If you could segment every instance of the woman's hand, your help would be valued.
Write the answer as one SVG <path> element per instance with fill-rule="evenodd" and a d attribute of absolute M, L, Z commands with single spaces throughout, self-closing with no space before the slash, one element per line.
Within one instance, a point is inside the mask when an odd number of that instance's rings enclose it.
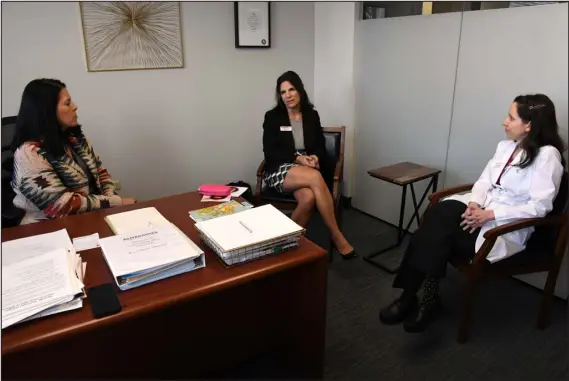
<path fill-rule="evenodd" d="M 469 207 L 463 215 L 463 220 L 460 225 L 465 230 L 470 229 L 470 233 L 473 233 L 476 229 L 481 227 L 487 222 L 494 220 L 495 218 L 494 214 L 492 210 L 486 210 L 479 208 L 472 209 Z"/>
<path fill-rule="evenodd" d="M 480 209 L 481 208 L 479 204 L 474 202 L 469 202 L 468 205 L 468 209 L 466 210 L 470 209 L 471 211 L 476 209 Z"/>
<path fill-rule="evenodd" d="M 136 199 L 132 198 L 122 198 L 122 204 L 124 205 L 128 205 L 135 204 L 137 202 Z"/>
<path fill-rule="evenodd" d="M 320 168 L 319 163 L 319 158 L 315 155 L 310 155 L 309 158 L 310 166 L 314 168 L 318 169 Z"/>
<path fill-rule="evenodd" d="M 306 166 L 312 167 L 311 166 L 311 162 L 309 157 L 308 156 L 302 155 L 303 156 L 299 156 L 296 158 L 296 162 L 301 165 Z"/>
<path fill-rule="evenodd" d="M 461 226 L 465 225 L 464 230 L 468 228 L 470 220 L 472 217 L 473 212 L 478 209 L 480 209 L 480 205 L 474 202 L 469 202 L 469 203 L 466 210 L 465 211 L 462 215 L 463 220 L 460 225 Z"/>

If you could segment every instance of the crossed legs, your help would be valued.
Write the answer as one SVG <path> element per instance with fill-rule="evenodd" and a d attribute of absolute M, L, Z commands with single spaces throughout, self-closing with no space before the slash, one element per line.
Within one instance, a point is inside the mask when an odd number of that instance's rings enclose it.
<path fill-rule="evenodd" d="M 316 206 L 331 234 L 333 243 L 339 252 L 343 255 L 348 254 L 353 251 L 353 247 L 350 245 L 341 232 L 336 222 L 333 199 L 327 186 L 319 171 L 312 168 L 301 166 L 297 166 L 290 169 L 287 174 L 283 185 L 284 191 L 293 192 L 298 204 L 292 215 L 292 219 L 301 226 L 305 226 L 309 219 L 315 206 Z"/>
<path fill-rule="evenodd" d="M 315 195 L 313 191 L 309 188 L 300 188 L 294 191 L 294 196 L 297 201 L 297 205 L 295 209 L 292 214 L 291 219 L 301 226 L 305 227 L 313 213 L 315 205 Z"/>

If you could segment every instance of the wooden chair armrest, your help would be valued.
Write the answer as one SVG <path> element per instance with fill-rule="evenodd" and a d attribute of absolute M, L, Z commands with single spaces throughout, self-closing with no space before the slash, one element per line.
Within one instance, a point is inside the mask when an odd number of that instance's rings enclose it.
<path fill-rule="evenodd" d="M 334 181 L 341 181 L 343 176 L 343 171 L 344 157 L 342 154 L 338 159 L 338 161 L 337 161 L 334 173 Z"/>
<path fill-rule="evenodd" d="M 257 180 L 255 190 L 255 195 L 258 199 L 260 196 L 260 194 L 263 180 L 262 179 L 263 172 L 265 164 L 265 160 L 263 159 L 259 166 L 257 170 L 257 175 L 256 173 Z"/>
<path fill-rule="evenodd" d="M 427 210 L 428 210 L 440 201 L 441 199 L 451 195 L 471 190 L 474 184 L 464 184 L 454 187 L 448 188 L 435 192 L 428 197 L 429 203 L 425 211 L 420 219 L 420 224 L 422 224 L 425 215 Z"/>
<path fill-rule="evenodd" d="M 439 191 L 434 193 L 429 196 L 430 204 L 434 204 L 436 203 L 442 198 L 455 194 L 471 190 L 474 184 L 465 184 L 445 189 Z"/>
<path fill-rule="evenodd" d="M 533 227 L 547 225 L 559 225 L 563 224 L 563 216 L 550 216 L 548 217 L 523 219 L 499 226 L 489 230 L 484 235 L 485 240 L 482 246 L 475 255 L 472 262 L 476 272 L 481 270 L 487 257 L 494 245 L 498 237 L 504 234 L 521 229 L 529 227 Z"/>
<path fill-rule="evenodd" d="M 344 156 L 340 155 L 336 164 L 333 180 L 333 185 L 332 196 L 335 203 L 335 205 L 337 205 L 339 201 L 338 192 L 339 194 L 339 184 L 343 177 L 343 168 Z"/>
<path fill-rule="evenodd" d="M 262 176 L 265 163 L 265 160 L 263 159 L 259 166 L 257 170 L 257 177 L 261 177 Z"/>
<path fill-rule="evenodd" d="M 339 201 L 338 192 L 339 194 L 339 181 L 336 181 L 335 179 L 333 186 L 332 194 L 334 205 L 337 206 Z"/>
<path fill-rule="evenodd" d="M 518 230 L 530 227 L 534 227 L 548 225 L 561 225 L 563 222 L 563 216 L 559 215 L 552 216 L 537 218 L 527 218 L 512 222 L 496 227 L 485 232 L 484 237 L 487 239 L 492 238 L 496 238 L 504 234 Z"/>

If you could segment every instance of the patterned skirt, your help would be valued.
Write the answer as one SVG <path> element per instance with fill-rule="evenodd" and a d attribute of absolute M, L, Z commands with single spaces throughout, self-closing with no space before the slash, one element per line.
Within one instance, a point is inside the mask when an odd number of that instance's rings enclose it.
<path fill-rule="evenodd" d="M 289 170 L 294 167 L 300 165 L 295 163 L 286 163 L 279 166 L 277 170 L 273 172 L 265 172 L 263 176 L 263 180 L 267 186 L 275 189 L 280 193 L 285 193 L 283 188 L 283 184 L 286 176 Z M 306 150 L 297 150 L 294 154 L 298 156 L 307 155 Z"/>
<path fill-rule="evenodd" d="M 277 170 L 273 172 L 264 172 L 263 180 L 267 186 L 276 189 L 280 193 L 284 193 L 283 184 L 286 176 L 289 170 L 294 167 L 300 165 L 295 163 L 286 163 L 279 166 Z"/>

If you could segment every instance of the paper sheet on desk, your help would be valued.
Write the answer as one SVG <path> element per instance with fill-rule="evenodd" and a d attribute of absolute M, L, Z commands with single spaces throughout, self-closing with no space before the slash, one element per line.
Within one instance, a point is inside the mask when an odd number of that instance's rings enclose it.
<path fill-rule="evenodd" d="M 63 303 L 52 307 L 38 313 L 23 320 L 21 322 L 33 320 L 39 318 L 63 312 L 79 309 L 83 307 L 83 302 L 82 297 L 75 297 L 74 299 L 66 303 Z"/>
<path fill-rule="evenodd" d="M 65 249 L 67 258 L 69 271 L 73 274 L 76 267 L 77 257 L 76 253 L 70 238 L 66 230 L 62 229 L 54 232 L 24 238 L 5 242 L 2 243 L 2 267 L 9 266 L 15 263 L 23 261 L 27 259 L 33 258 L 58 249 Z M 77 277 L 73 277 L 72 284 L 75 293 L 79 293 L 83 292 L 84 285 Z"/>
<path fill-rule="evenodd" d="M 246 187 L 231 187 L 233 188 L 232 190 L 231 197 L 238 197 L 240 196 L 248 190 L 248 188 Z"/>
<path fill-rule="evenodd" d="M 73 244 L 76 251 L 83 251 L 88 250 L 99 247 L 99 233 L 95 233 L 87 236 L 73 238 Z"/>
<path fill-rule="evenodd" d="M 60 248 L 40 255 L 31 256 L 24 260 L 13 262 L 2 267 L 2 329 L 59 304 L 66 303 L 74 299 L 76 293 L 73 286 L 73 278 L 69 272 L 65 249 Z"/>
<path fill-rule="evenodd" d="M 56 249 L 63 248 L 67 249 L 71 253 L 76 254 L 66 229 L 63 229 L 55 232 L 32 236 L 20 239 L 8 241 L 2 243 L 2 266 L 6 266 L 30 258 L 47 253 Z"/>
<path fill-rule="evenodd" d="M 78 257 L 78 261 L 76 264 L 75 272 L 76 272 L 77 277 L 81 283 L 85 284 L 84 283 L 85 276 L 87 263 L 82 261 L 79 255 Z M 80 297 L 81 298 L 83 299 L 87 297 L 86 291 L 83 287 Z"/>
<path fill-rule="evenodd" d="M 80 260 L 77 264 L 76 267 L 76 272 L 78 277 L 81 282 L 84 282 L 85 275 L 87 263 Z"/>

